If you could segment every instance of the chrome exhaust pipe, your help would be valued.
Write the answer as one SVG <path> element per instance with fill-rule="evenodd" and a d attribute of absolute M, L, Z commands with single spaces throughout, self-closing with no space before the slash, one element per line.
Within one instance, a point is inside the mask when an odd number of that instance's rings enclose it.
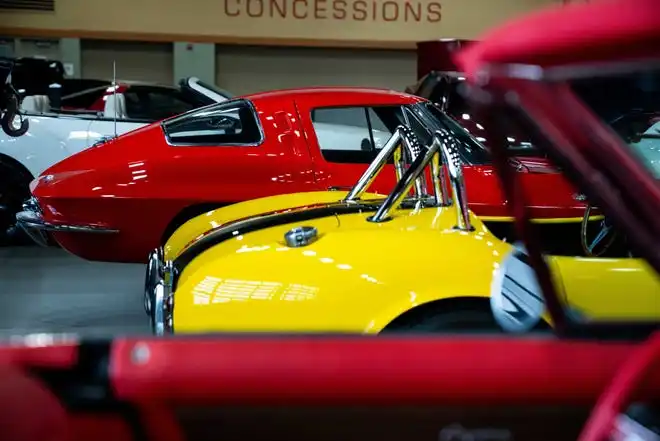
<path fill-rule="evenodd" d="M 367 219 L 372 222 L 382 222 L 389 219 L 391 215 L 401 204 L 426 168 L 430 164 L 436 206 L 447 206 L 452 204 L 456 207 L 457 219 L 456 229 L 467 231 L 474 230 L 471 225 L 461 159 L 458 154 L 458 144 L 447 130 L 435 131 L 431 145 L 427 148 L 423 155 L 418 155 L 408 169 L 398 181 L 395 187 L 374 215 Z M 443 171 L 447 173 L 452 189 L 452 196 L 450 200 Z M 374 167 L 379 171 L 385 163 L 387 157 L 384 153 L 385 158 L 380 166 Z M 442 170 L 439 164 L 442 159 Z"/>
<path fill-rule="evenodd" d="M 371 222 L 382 222 L 390 219 L 391 213 L 399 207 L 411 189 L 414 183 L 420 175 L 424 172 L 425 168 L 429 163 L 433 156 L 437 154 L 440 144 L 434 140 L 430 147 L 426 149 L 425 154 L 419 156 L 415 159 L 402 178 L 397 183 L 392 191 L 378 209 L 374 215 L 367 219 Z"/>
<path fill-rule="evenodd" d="M 458 153 L 459 145 L 455 138 L 447 132 L 443 133 L 438 131 L 434 137 L 434 141 L 437 139 L 441 146 L 442 161 L 450 182 L 452 189 L 452 204 L 455 206 L 457 215 L 457 225 L 453 228 L 465 231 L 473 231 L 474 229 L 471 224 L 468 205 L 467 194 L 464 177 L 462 162 Z M 446 181 L 442 179 L 443 184 Z"/>
<path fill-rule="evenodd" d="M 411 163 L 419 156 L 423 149 L 417 138 L 409 127 L 402 126 L 398 126 L 392 135 L 366 170 L 344 199 L 345 202 L 353 202 L 359 199 L 369 188 L 376 178 L 380 173 L 390 157 L 393 157 L 397 180 L 400 181 L 403 177 L 406 171 L 405 159 L 401 148 L 405 149 L 409 156 Z M 420 199 L 424 197 L 426 192 L 426 183 L 423 177 L 415 184 L 416 196 Z"/>

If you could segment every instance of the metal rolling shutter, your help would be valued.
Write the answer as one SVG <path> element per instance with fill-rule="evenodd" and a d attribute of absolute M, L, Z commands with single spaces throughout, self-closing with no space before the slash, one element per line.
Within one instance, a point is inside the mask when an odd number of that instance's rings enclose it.
<path fill-rule="evenodd" d="M 216 82 L 218 86 L 237 94 L 241 94 L 280 88 L 327 85 L 384 87 L 402 91 L 416 79 L 416 51 L 341 49 L 228 46 L 217 46 L 216 53 Z"/>
<path fill-rule="evenodd" d="M 113 71 L 113 60 L 116 64 L 117 80 L 147 81 L 170 85 L 174 83 L 173 72 L 173 47 L 171 43 L 153 43 L 95 40 L 82 40 L 81 45 L 81 51 L 82 77 L 96 79 L 112 79 Z"/>

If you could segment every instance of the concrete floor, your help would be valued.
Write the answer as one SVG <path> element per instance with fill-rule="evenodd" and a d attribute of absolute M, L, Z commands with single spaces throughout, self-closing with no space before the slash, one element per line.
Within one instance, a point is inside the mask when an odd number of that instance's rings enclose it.
<path fill-rule="evenodd" d="M 130 334 L 150 334 L 148 319 L 144 311 L 142 294 L 145 265 L 88 262 L 71 255 L 58 248 L 42 248 L 35 246 L 0 247 L 0 337 L 29 333 L 53 332 L 75 333 L 88 336 L 102 336 Z"/>

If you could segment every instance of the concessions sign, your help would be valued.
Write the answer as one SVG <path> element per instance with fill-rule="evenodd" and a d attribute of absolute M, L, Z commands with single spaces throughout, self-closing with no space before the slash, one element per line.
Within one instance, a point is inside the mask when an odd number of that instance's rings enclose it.
<path fill-rule="evenodd" d="M 401 22 L 405 23 L 416 22 L 439 23 L 442 18 L 442 4 L 438 1 L 414 0 L 400 1 L 388 0 L 384 1 L 372 0 L 224 0 L 224 12 L 227 17 L 246 17 L 257 18 L 268 17 L 273 19 L 322 20 L 365 22 Z"/>
<path fill-rule="evenodd" d="M 515 16 L 554 3 L 559 0 L 187 0 L 114 0 L 100 8 L 99 0 L 55 0 L 55 11 L 0 10 L 0 35 L 42 37 L 40 36 L 173 41 L 205 41 L 221 43 L 298 44 L 323 45 L 323 42 L 340 43 L 344 46 L 394 47 L 424 40 L 444 38 L 474 39 L 485 30 Z"/>

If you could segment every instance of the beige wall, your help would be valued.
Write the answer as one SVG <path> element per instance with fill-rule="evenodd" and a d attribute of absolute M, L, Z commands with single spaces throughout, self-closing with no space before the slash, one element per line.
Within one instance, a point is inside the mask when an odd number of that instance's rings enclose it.
<path fill-rule="evenodd" d="M 486 29 L 514 16 L 551 4 L 556 4 L 557 0 L 191 0 L 184 2 L 177 0 L 114 0 L 109 4 L 100 0 L 58 0 L 54 13 L 6 12 L 0 13 L 0 33 L 4 27 L 10 29 L 25 28 L 43 31 L 55 30 L 77 33 L 109 32 L 159 35 L 172 41 L 182 36 L 203 36 L 221 39 L 226 38 L 298 39 L 357 41 L 409 42 L 441 37 L 475 38 Z"/>
<path fill-rule="evenodd" d="M 216 52 L 216 81 L 217 85 L 236 94 L 242 94 L 274 89 L 324 85 L 341 85 L 383 87 L 401 90 L 416 80 L 416 55 L 414 51 L 361 50 L 349 49 L 295 48 L 218 46 Z"/>
<path fill-rule="evenodd" d="M 173 55 L 172 44 L 164 43 L 148 43 L 113 41 L 84 40 L 81 43 L 81 72 L 83 78 L 106 79 L 112 79 L 113 71 L 113 61 L 115 61 L 117 79 L 139 81 L 153 81 L 165 84 L 170 84 L 174 83 L 173 72 Z"/>

